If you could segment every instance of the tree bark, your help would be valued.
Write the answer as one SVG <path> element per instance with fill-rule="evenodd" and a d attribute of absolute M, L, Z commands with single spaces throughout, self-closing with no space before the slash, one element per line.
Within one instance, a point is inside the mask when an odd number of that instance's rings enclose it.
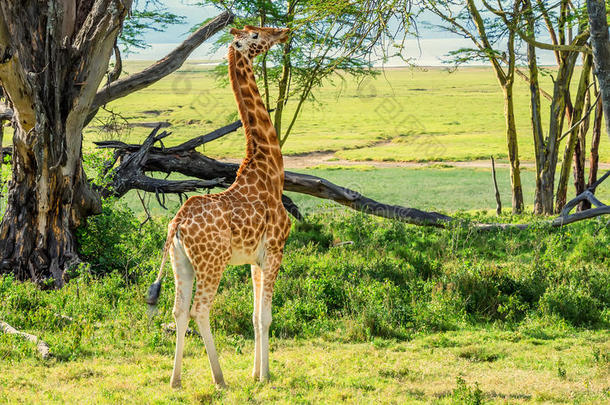
<path fill-rule="evenodd" d="M 586 187 L 585 172 L 586 157 L 585 153 L 586 145 L 586 136 L 589 129 L 590 119 L 586 119 L 578 125 L 578 138 L 575 145 L 574 154 L 574 186 L 576 195 L 580 194 L 585 191 Z M 591 108 L 591 101 L 590 92 L 587 92 L 585 106 L 585 110 L 589 111 Z"/>
<path fill-rule="evenodd" d="M 581 137 L 580 130 L 583 126 L 579 125 L 574 125 L 580 120 L 585 110 L 585 104 L 586 98 L 589 88 L 589 80 L 592 63 L 592 59 L 590 55 L 585 55 L 580 79 L 575 102 L 572 110 L 570 124 L 575 126 L 569 133 L 564 152 L 560 173 L 556 195 L 556 206 L 555 208 L 557 213 L 561 212 L 566 202 L 567 191 L 572 162 L 579 138 Z M 575 170 L 579 167 L 577 162 Z M 583 187 L 584 185 L 584 175 L 583 177 Z M 584 189 L 577 193 L 584 191 Z"/>
<path fill-rule="evenodd" d="M 591 42 L 595 67 L 595 73 L 598 79 L 600 90 L 602 97 L 603 110 L 606 122 L 606 131 L 608 136 L 610 136 L 610 45 L 605 0 L 587 0 L 587 8 L 589 19 Z"/>
<path fill-rule="evenodd" d="M 555 175 L 557 166 L 560 140 L 564 121 L 566 114 L 566 108 L 569 104 L 569 88 L 578 55 L 577 51 L 567 51 L 561 52 L 560 62 L 554 82 L 553 97 L 550 108 L 549 125 L 549 131 L 545 138 L 542 133 L 540 111 L 540 96 L 536 88 L 538 84 L 538 72 L 535 47 L 533 43 L 528 43 L 528 58 L 531 78 L 530 82 L 532 119 L 536 157 L 536 186 L 534 208 L 534 213 L 550 215 L 554 212 Z M 588 31 L 581 26 L 579 33 L 570 44 L 580 48 L 585 44 L 588 38 Z M 534 33 L 534 22 L 531 10 L 526 13 L 530 35 Z M 563 44 L 565 40 L 560 32 L 560 40 Z"/>
<path fill-rule="evenodd" d="M 544 149 L 544 136 L 542 128 L 540 93 L 540 89 L 538 77 L 539 75 L 537 60 L 536 47 L 532 44 L 528 43 L 527 48 L 527 53 L 529 73 L 530 103 L 530 114 L 532 125 L 532 129 L 534 144 L 536 177 L 535 182 L 534 213 L 541 214 L 544 210 L 544 196 L 542 192 L 542 177 L 541 175 L 543 171 L 545 154 Z M 527 4 L 526 13 L 525 12 L 529 35 L 535 35 L 535 21 L 530 1 L 526 0 Z"/>
<path fill-rule="evenodd" d="M 520 174 L 520 165 L 518 153 L 518 149 L 517 134 L 514 113 L 513 84 L 512 78 L 507 85 L 503 86 L 505 101 L 505 108 L 506 130 L 508 154 L 510 165 L 510 172 L 512 192 L 512 210 L 513 214 L 518 214 L 522 213 L 524 208 L 522 186 Z"/>
<path fill-rule="evenodd" d="M 78 8 L 64 1 L 49 1 L 45 3 L 31 0 L 19 2 L 1 2 L 0 10 L 0 80 L 14 108 L 13 173 L 9 187 L 7 209 L 0 225 L 0 272 L 12 272 L 20 279 L 31 279 L 42 285 L 60 287 L 64 270 L 78 262 L 74 232 L 85 217 L 101 211 L 100 199 L 89 187 L 82 165 L 82 129 L 92 101 L 106 70 L 114 42 L 131 2 L 123 0 L 97 0 L 79 3 Z"/>
<path fill-rule="evenodd" d="M 597 180 L 597 176 L 599 164 L 599 147 L 601 138 L 603 115 L 603 106 L 598 102 L 596 106 L 592 129 L 592 133 L 589 164 L 589 171 L 587 183 L 587 188 L 591 187 Z M 578 210 L 581 211 L 591 208 L 591 204 L 588 200 L 584 200 L 579 205 Z"/>

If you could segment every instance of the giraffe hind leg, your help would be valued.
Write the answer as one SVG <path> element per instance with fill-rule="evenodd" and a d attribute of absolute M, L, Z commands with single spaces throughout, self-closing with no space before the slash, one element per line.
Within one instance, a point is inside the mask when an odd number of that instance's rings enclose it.
<path fill-rule="evenodd" d="M 222 273 L 227 265 L 225 264 L 205 265 L 196 263 L 197 275 L 204 275 L 203 280 L 197 280 L 196 292 L 191 310 L 191 316 L 197 324 L 204 342 L 211 370 L 214 383 L 219 387 L 223 388 L 226 386 L 218 358 L 213 336 L 211 331 L 209 315 L 211 306 L 219 284 Z"/>
<path fill-rule="evenodd" d="M 184 344 L 189 318 L 189 309 L 192 293 L 194 274 L 192 265 L 184 251 L 183 247 L 179 239 L 176 236 L 171 254 L 172 266 L 174 271 L 175 281 L 175 299 L 173 313 L 176 325 L 176 344 L 174 364 L 171 381 L 171 386 L 178 389 L 181 385 L 181 374 Z"/>

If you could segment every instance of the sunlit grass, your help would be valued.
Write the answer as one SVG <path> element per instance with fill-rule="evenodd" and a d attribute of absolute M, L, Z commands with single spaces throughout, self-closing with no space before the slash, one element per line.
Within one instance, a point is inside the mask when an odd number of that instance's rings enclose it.
<path fill-rule="evenodd" d="M 471 160 L 493 156 L 506 157 L 506 149 L 503 99 L 501 91 L 491 70 L 486 68 L 463 68 L 452 74 L 441 68 L 419 69 L 388 69 L 383 75 L 357 83 L 352 81 L 328 83 L 316 93 L 317 103 L 306 103 L 283 150 L 287 155 L 319 151 L 340 151 L 339 156 L 347 159 L 368 160 L 425 161 L 430 160 Z M 131 123 L 170 121 L 173 134 L 165 140 L 169 146 L 206 133 L 230 122 L 237 118 L 233 96 L 229 87 L 221 87 L 209 67 L 199 66 L 195 61 L 187 63 L 178 71 L 153 85 L 110 104 L 108 109 L 118 112 Z M 517 80 L 515 94 L 515 108 L 521 160 L 532 161 L 534 157 L 529 110 L 529 98 L 527 84 Z M 205 153 L 218 157 L 242 157 L 244 148 L 243 134 L 241 130 L 205 146 Z M 121 135 L 125 141 L 140 142 L 150 132 L 149 128 L 135 127 Z M 90 127 L 85 132 L 85 147 L 90 150 L 93 141 L 110 136 Z M 610 162 L 610 146 L 604 136 L 600 147 L 601 161 Z M 133 73 L 142 68 L 146 63 L 127 63 L 126 71 Z M 288 102 L 285 123 L 296 106 L 295 102 Z M 550 89 L 550 76 L 542 79 L 545 87 Z M 543 98 L 543 113 L 548 114 L 548 102 Z M 105 119 L 109 115 L 102 110 L 100 118 Z"/>
<path fill-rule="evenodd" d="M 161 354 L 137 345 L 123 354 L 113 351 L 108 354 L 65 363 L 52 361 L 49 365 L 33 359 L 17 363 L 12 361 L 0 363 L 0 400 L 6 403 L 34 403 L 47 402 L 80 403 L 169 403 L 217 402 L 239 404 L 247 402 L 306 403 L 405 403 L 437 401 L 441 403 L 453 403 L 457 377 L 463 378 L 471 388 L 477 382 L 486 401 L 493 403 L 551 402 L 556 403 L 602 403 L 610 399 L 607 366 L 595 361 L 595 349 L 608 353 L 610 335 L 606 332 L 568 332 L 553 340 L 542 341 L 531 338 L 526 333 L 495 330 L 465 330 L 427 335 L 417 335 L 410 341 L 402 342 L 378 339 L 368 343 L 348 344 L 326 339 L 304 340 L 288 340 L 272 339 L 271 380 L 266 384 L 257 383 L 250 378 L 253 344 L 247 340 L 236 346 L 227 338 L 218 339 L 220 358 L 228 386 L 226 390 L 218 390 L 213 386 L 203 346 L 195 336 L 187 338 L 182 389 L 176 391 L 169 388 L 172 360 L 171 354 Z M 489 353 L 488 361 L 464 357 L 463 353 L 473 348 Z M 565 368 L 565 376 L 558 374 L 558 364 Z"/>

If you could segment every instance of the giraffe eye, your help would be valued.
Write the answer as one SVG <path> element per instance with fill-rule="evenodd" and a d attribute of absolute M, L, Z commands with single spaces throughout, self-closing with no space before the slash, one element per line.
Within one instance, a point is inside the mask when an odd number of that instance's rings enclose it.
<path fill-rule="evenodd" d="M 253 39 L 257 39 L 258 37 L 258 33 L 254 33 L 252 36 Z"/>

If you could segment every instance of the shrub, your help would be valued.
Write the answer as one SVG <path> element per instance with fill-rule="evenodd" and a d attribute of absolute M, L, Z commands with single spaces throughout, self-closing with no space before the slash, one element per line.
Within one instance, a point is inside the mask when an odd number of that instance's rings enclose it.
<path fill-rule="evenodd" d="M 77 234 L 79 245 L 79 252 L 83 259 L 87 261 L 90 266 L 89 271 L 94 275 L 99 276 L 118 271 L 122 272 L 127 278 L 133 279 L 139 275 L 132 271 L 139 266 L 150 263 L 151 267 L 156 267 L 157 263 L 150 260 L 160 257 L 165 238 L 164 228 L 160 223 L 148 222 L 142 226 L 133 211 L 122 204 L 113 199 L 103 200 L 102 214 L 91 217 L 85 226 L 78 229 Z"/>
<path fill-rule="evenodd" d="M 578 326 L 592 325 L 600 321 L 600 305 L 599 301 L 591 297 L 590 293 L 581 287 L 575 287 L 571 285 L 563 284 L 549 288 L 541 298 L 539 303 L 540 311 L 545 315 L 558 315 L 572 324 Z"/>

